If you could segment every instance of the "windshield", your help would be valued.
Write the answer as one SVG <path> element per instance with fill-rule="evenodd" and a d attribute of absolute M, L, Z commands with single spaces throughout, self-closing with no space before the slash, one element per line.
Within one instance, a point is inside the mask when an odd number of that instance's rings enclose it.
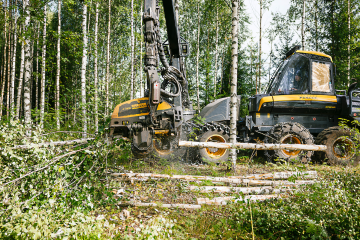
<path fill-rule="evenodd" d="M 332 89 L 330 77 L 330 67 L 331 67 L 330 63 L 312 62 L 312 91 L 321 92 L 327 92 L 327 93 L 332 91 Z"/>
<path fill-rule="evenodd" d="M 309 77 L 310 63 L 309 59 L 300 55 L 294 55 L 287 64 L 283 66 L 281 70 L 275 78 L 271 86 L 269 93 L 272 94 L 280 94 L 301 93 L 305 93 L 309 92 L 308 83 L 309 85 Z"/>
<path fill-rule="evenodd" d="M 276 78 L 277 80 L 279 73 L 280 75 L 282 71 L 286 65 L 289 61 L 288 58 L 286 61 L 285 59 L 282 63 L 281 62 L 278 66 L 277 70 L 276 70 L 274 75 L 272 77 L 270 83 L 268 87 L 267 92 L 270 93 L 272 89 L 273 89 L 275 84 L 277 83 Z"/>

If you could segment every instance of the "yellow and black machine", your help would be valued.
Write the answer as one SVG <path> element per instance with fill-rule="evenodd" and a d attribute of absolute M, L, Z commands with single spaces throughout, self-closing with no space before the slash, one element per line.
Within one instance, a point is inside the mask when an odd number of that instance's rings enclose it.
<path fill-rule="evenodd" d="M 300 46 L 296 46 L 289 51 L 271 79 L 265 93 L 252 96 L 249 100 L 249 115 L 244 117 L 238 116 L 237 123 L 237 142 L 256 142 L 290 144 L 318 144 L 327 146 L 327 151 L 317 153 L 321 159 L 327 158 L 330 162 L 346 164 L 351 160 L 359 161 L 360 157 L 355 152 L 358 139 L 354 139 L 349 131 L 339 127 L 339 119 L 360 120 L 360 90 L 356 88 L 356 83 L 350 85 L 347 92 L 343 90 L 339 91 L 334 88 L 336 69 L 331 57 L 323 53 L 300 50 Z M 229 142 L 230 104 L 230 97 L 219 99 L 206 106 L 199 114 L 206 122 L 201 125 L 191 121 L 195 113 L 192 108 L 192 104 L 189 99 L 188 88 L 183 61 L 188 52 L 188 44 L 180 37 L 174 7 L 173 0 L 162 0 L 167 27 L 168 41 L 160 42 L 159 25 L 159 7 L 156 0 L 145 0 L 143 20 L 145 24 L 144 33 L 146 45 L 145 70 L 147 77 L 147 90 L 144 98 L 135 99 L 119 104 L 113 112 L 110 127 L 110 136 L 115 137 L 124 137 L 131 140 L 133 153 L 137 156 L 145 156 L 152 152 L 165 158 L 179 148 L 177 144 L 180 139 L 186 140 L 186 133 L 193 130 L 197 135 L 197 141 L 204 142 Z M 214 162 L 228 161 L 229 150 L 224 149 L 212 148 L 192 149 L 190 156 Z M 299 159 L 303 161 L 309 161 L 313 155 L 313 151 L 267 150 L 265 154 L 269 160 L 280 158 L 288 160 Z M 164 67 L 159 68 L 158 58 Z M 158 71 L 162 76 L 161 83 Z M 240 102 L 241 96 L 237 96 Z"/>

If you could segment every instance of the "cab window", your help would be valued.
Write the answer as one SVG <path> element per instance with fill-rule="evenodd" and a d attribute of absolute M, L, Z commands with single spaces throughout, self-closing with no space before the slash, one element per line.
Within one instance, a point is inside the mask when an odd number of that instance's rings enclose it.
<path fill-rule="evenodd" d="M 331 67 L 330 63 L 329 63 L 312 62 L 312 91 L 317 92 L 324 92 L 328 93 L 332 91 L 331 81 L 330 74 L 330 67 Z"/>
<path fill-rule="evenodd" d="M 288 65 L 283 71 L 279 77 L 277 87 L 273 93 L 281 94 L 302 93 L 307 93 L 309 90 L 308 86 L 309 82 L 309 68 L 310 64 L 309 59 L 304 57 L 300 55 L 293 56 L 291 61 Z"/>

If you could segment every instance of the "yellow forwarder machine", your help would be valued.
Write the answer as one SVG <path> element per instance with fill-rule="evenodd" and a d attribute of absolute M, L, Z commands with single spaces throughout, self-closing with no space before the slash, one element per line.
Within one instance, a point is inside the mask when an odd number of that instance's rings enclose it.
<path fill-rule="evenodd" d="M 350 85 L 348 92 L 334 90 L 334 83 L 336 69 L 331 57 L 319 52 L 301 51 L 298 45 L 288 52 L 284 60 L 278 68 L 270 82 L 265 94 L 259 94 L 252 96 L 249 100 L 249 115 L 243 118 L 239 116 L 237 124 L 238 142 L 256 142 L 294 144 L 319 144 L 327 146 L 327 152 L 319 152 L 318 157 L 323 160 L 326 158 L 333 163 L 347 164 L 351 159 L 358 163 L 360 157 L 355 155 L 357 139 L 348 132 L 338 126 L 340 118 L 351 120 L 360 120 L 360 91 L 356 89 L 356 83 Z M 137 156 L 145 156 L 152 152 L 162 157 L 167 157 L 173 153 L 181 158 L 182 152 L 174 152 L 179 149 L 177 144 L 180 138 L 186 140 L 186 134 L 192 131 L 196 133 L 200 142 L 229 142 L 230 102 L 229 97 L 216 100 L 204 108 L 199 115 L 207 120 L 203 126 L 190 121 L 194 114 L 188 94 L 188 89 L 182 57 L 187 54 L 188 45 L 179 35 L 173 2 L 172 0 L 162 0 L 167 27 L 168 39 L 165 43 L 160 42 L 159 27 L 159 8 L 155 0 L 144 0 L 145 12 L 143 16 L 146 46 L 145 69 L 147 76 L 147 84 L 146 97 L 132 100 L 119 104 L 113 112 L 110 127 L 110 137 L 124 137 L 132 140 L 132 151 Z M 214 162 L 227 161 L 229 152 L 225 149 L 209 148 L 193 149 L 189 157 L 204 159 Z M 288 160 L 299 159 L 307 162 L 313 155 L 313 151 L 268 150 L 264 152 L 268 159 L 282 158 Z M 163 68 L 158 68 L 158 58 L 162 62 Z M 158 72 L 162 75 L 164 81 L 160 82 Z"/>

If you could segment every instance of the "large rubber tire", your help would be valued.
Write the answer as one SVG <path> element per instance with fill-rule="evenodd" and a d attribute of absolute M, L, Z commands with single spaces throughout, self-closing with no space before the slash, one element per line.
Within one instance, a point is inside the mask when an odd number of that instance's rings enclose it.
<path fill-rule="evenodd" d="M 329 164 L 334 165 L 355 165 L 359 164 L 360 160 L 360 155 L 356 155 L 356 144 L 357 142 L 351 134 L 351 132 L 338 126 L 334 126 L 336 127 L 331 127 L 324 130 L 318 135 L 315 141 L 316 145 L 326 145 L 327 147 L 326 152 L 316 152 L 316 159 L 323 162 L 326 158 Z"/>
<path fill-rule="evenodd" d="M 199 153 L 200 160 L 203 160 L 215 163 L 218 163 L 228 161 L 229 155 L 229 149 L 207 148 L 200 148 L 199 151 L 198 149 Z M 229 135 L 228 135 L 223 131 L 218 131 L 214 130 L 216 131 L 208 131 L 202 134 L 199 138 L 199 142 L 211 142 L 228 143 L 229 141 Z"/>
<path fill-rule="evenodd" d="M 302 125 L 298 123 L 294 122 L 285 122 L 276 124 L 269 132 L 268 136 L 264 140 L 265 143 L 278 144 L 314 144 L 314 140 L 312 134 Z M 314 151 L 294 150 L 266 150 L 265 153 L 269 160 L 270 161 L 277 159 L 281 159 L 292 162 L 299 161 L 303 163 L 306 163 L 310 161 Z"/>

